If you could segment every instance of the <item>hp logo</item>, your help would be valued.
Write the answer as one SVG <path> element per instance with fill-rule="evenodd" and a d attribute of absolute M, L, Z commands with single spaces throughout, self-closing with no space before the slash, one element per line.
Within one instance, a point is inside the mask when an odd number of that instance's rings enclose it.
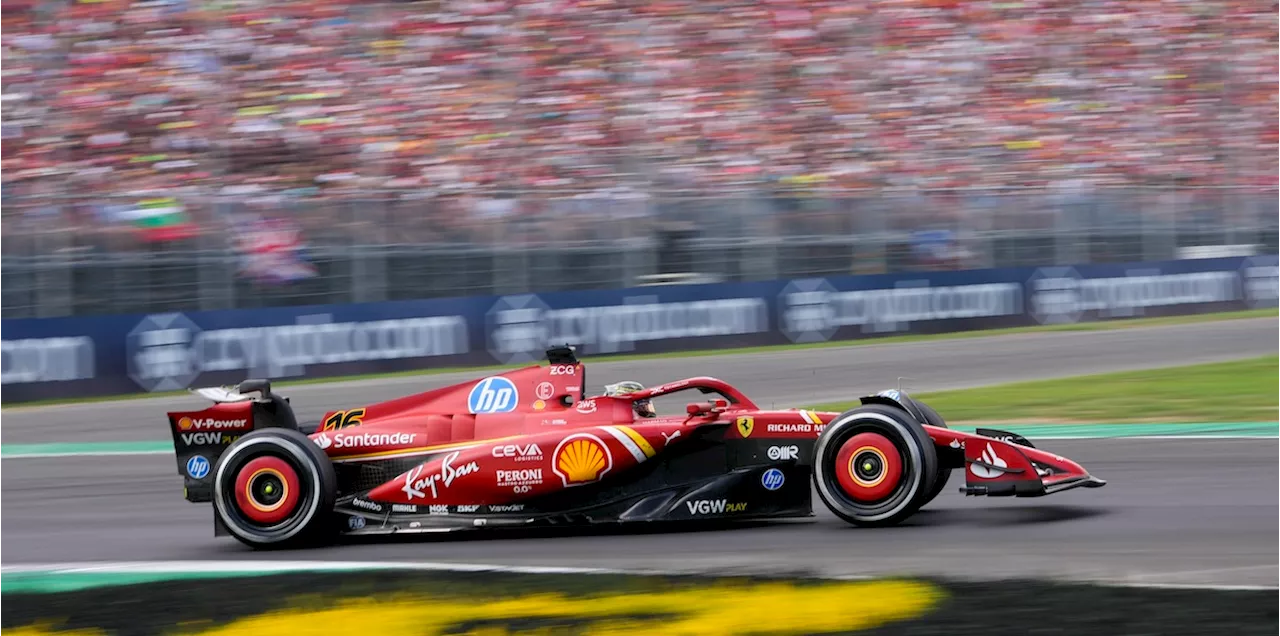
<path fill-rule="evenodd" d="M 766 490 L 775 491 L 781 488 L 785 481 L 785 477 L 782 471 L 775 468 L 771 468 L 762 475 L 761 481 L 762 485 Z"/>
<path fill-rule="evenodd" d="M 482 380 L 475 385 L 469 394 L 468 401 L 469 412 L 476 414 L 489 413 L 502 413 L 514 411 L 519 399 L 518 392 L 514 384 L 508 379 L 504 377 L 490 377 Z"/>
<path fill-rule="evenodd" d="M 202 479 L 210 472 L 210 465 L 207 459 L 199 455 L 195 455 L 190 458 L 186 464 L 186 470 L 189 476 L 195 479 Z"/>

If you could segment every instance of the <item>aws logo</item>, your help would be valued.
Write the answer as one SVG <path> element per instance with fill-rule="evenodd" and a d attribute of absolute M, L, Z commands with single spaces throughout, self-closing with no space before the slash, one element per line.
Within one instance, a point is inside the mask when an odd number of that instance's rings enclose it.
<path fill-rule="evenodd" d="M 559 476 L 566 487 L 599 481 L 612 467 L 613 461 L 610 451 L 601 439 L 591 434 L 579 433 L 564 438 L 556 448 L 553 455 L 552 470 Z"/>

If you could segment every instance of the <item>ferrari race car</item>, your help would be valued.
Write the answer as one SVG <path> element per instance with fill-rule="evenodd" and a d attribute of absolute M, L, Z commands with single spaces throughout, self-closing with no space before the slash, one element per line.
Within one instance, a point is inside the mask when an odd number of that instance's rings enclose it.
<path fill-rule="evenodd" d="M 567 346 L 547 350 L 549 362 L 392 400 L 327 413 L 311 433 L 300 431 L 288 399 L 273 393 L 267 380 L 247 380 L 237 386 L 194 390 L 215 403 L 204 410 L 167 413 L 188 501 L 213 503 L 215 531 L 255 547 L 313 544 L 338 536 L 456 531 L 464 529 L 623 522 L 812 517 L 812 492 L 839 518 L 859 526 L 889 526 L 905 519 L 940 494 L 954 469 L 964 469 L 966 495 L 1035 497 L 1075 488 L 1106 485 L 1072 461 L 1037 448 L 1017 434 L 981 429 L 972 434 L 950 430 L 936 412 L 897 389 L 860 398 L 861 405 L 843 413 L 762 409 L 731 385 L 711 377 L 693 377 L 622 395 L 587 396 L 584 366 Z M 673 416 L 636 408 L 674 399 L 686 405 Z"/>

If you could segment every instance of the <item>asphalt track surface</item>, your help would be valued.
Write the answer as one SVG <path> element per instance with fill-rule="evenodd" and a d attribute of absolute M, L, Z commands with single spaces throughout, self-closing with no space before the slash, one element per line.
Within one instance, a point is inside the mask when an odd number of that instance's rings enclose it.
<path fill-rule="evenodd" d="M 185 503 L 172 457 L 161 455 L 124 457 L 12 459 L 3 462 L 2 548 L 4 565 L 120 561 L 261 560 L 424 561 L 523 566 L 582 567 L 728 573 L 814 573 L 826 575 L 927 574 L 978 579 L 1025 576 L 1163 584 L 1276 586 L 1279 578 L 1277 440 L 1049 440 L 1038 445 L 1073 458 L 1110 484 L 1102 489 L 1072 491 L 1041 499 L 965 498 L 955 491 L 960 475 L 940 498 L 902 527 L 886 529 L 854 529 L 829 514 L 815 498 L 816 518 L 741 526 L 538 532 L 496 531 L 366 540 L 310 551 L 252 552 L 230 538 L 212 538 L 211 507 Z M 1267 354 L 1277 350 L 1277 320 L 1265 319 L 1099 332 L 1063 332 L 723 357 L 593 364 L 588 369 L 590 387 L 629 376 L 648 384 L 692 375 L 715 375 L 739 384 L 762 405 L 788 406 L 854 397 L 858 392 L 893 385 L 897 375 L 909 376 L 916 391 L 956 388 L 1009 381 L 1215 361 Z M 5 411 L 4 442 L 137 440 L 161 438 L 163 410 L 192 404 L 192 397 Z M 327 408 L 377 400 L 458 380 L 454 375 L 295 388 L 290 391 L 303 419 L 314 419 Z"/>

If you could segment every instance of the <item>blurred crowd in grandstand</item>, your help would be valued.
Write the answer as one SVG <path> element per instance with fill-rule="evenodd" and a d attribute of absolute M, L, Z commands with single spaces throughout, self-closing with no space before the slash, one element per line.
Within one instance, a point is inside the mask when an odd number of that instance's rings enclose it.
<path fill-rule="evenodd" d="M 674 189 L 709 194 L 794 187 L 865 188 L 1043 187 L 1081 189 L 1116 185 L 1272 188 L 1277 180 L 1277 2 L 1268 0 L 443 0 L 421 2 L 128 0 L 6 0 L 3 4 L 3 184 L 7 203 L 55 195 L 131 197 L 106 217 L 153 221 L 157 228 L 194 192 L 232 197 L 327 198 L 390 190 L 465 200 L 478 218 L 503 218 L 511 204 L 499 192 L 567 191 L 622 197 Z"/>

